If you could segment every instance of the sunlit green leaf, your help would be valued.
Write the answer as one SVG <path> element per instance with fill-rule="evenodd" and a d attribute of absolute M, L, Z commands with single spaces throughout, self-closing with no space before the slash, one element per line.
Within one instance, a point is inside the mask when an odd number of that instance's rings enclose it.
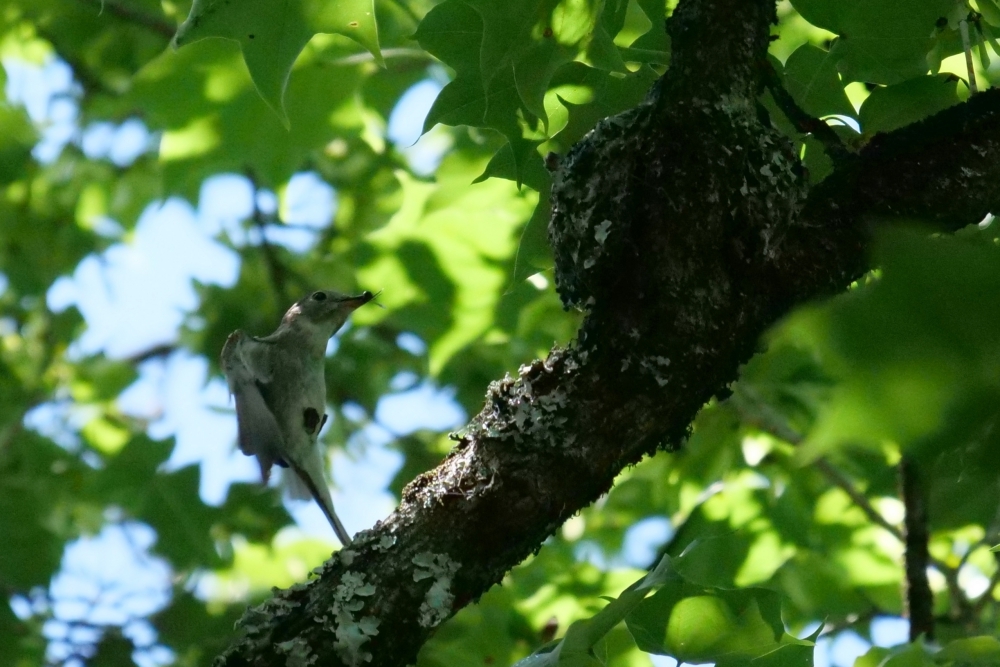
<path fill-rule="evenodd" d="M 831 50 L 831 55 L 840 61 L 839 66 L 846 81 L 863 81 L 888 84 L 897 83 L 925 73 L 927 69 L 926 56 L 934 45 L 933 33 L 937 19 L 947 16 L 952 4 L 949 0 L 887 0 L 876 3 L 867 3 L 856 0 L 845 2 L 829 2 L 825 0 L 794 0 L 793 6 L 812 24 L 841 35 Z"/>
<path fill-rule="evenodd" d="M 313 35 L 322 32 L 342 34 L 355 40 L 374 54 L 380 62 L 374 3 L 370 0 L 340 0 L 334 3 L 325 3 L 314 0 L 284 0 L 277 2 L 258 0 L 236 3 L 231 0 L 195 0 L 189 16 L 179 28 L 173 42 L 178 47 L 209 37 L 225 38 L 239 42 L 248 70 L 260 95 L 280 118 L 287 129 L 291 125 L 284 104 L 284 95 L 292 65 Z"/>
<path fill-rule="evenodd" d="M 833 54 L 810 44 L 805 44 L 795 51 L 787 60 L 784 67 L 785 84 L 789 92 L 806 112 L 817 117 L 821 117 L 833 114 L 852 116 L 856 113 L 845 93 L 837 71 L 837 61 Z"/>
<path fill-rule="evenodd" d="M 956 92 L 957 78 L 949 75 L 919 77 L 903 83 L 875 89 L 862 105 L 859 114 L 859 118 L 863 131 L 869 135 L 879 132 L 887 132 L 923 119 L 959 102 Z"/>

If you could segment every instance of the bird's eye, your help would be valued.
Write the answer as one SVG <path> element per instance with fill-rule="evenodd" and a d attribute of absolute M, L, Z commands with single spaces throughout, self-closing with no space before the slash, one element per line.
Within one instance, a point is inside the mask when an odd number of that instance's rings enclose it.
<path fill-rule="evenodd" d="M 326 300 L 327 296 L 324 292 L 320 291 L 317 291 L 312 295 L 312 299 L 317 301 L 321 301 Z"/>

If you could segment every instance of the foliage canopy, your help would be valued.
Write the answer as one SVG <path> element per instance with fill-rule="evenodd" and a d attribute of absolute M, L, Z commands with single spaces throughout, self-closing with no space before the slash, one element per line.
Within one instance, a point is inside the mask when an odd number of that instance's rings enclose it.
<path fill-rule="evenodd" d="M 672 63 L 667 21 L 678 3 L 661 0 L 244 0 L 7 0 L 0 9 L 0 83 L 0 411 L 0 588 L 0 664 L 207 664 L 227 647 L 245 607 L 303 579 L 332 551 L 322 540 L 282 531 L 292 521 L 276 493 L 238 481 L 218 504 L 205 501 L 199 466 L 169 464 L 175 439 L 119 401 L 142 375 L 195 356 L 218 378 L 217 354 L 230 330 L 268 333 L 289 303 L 315 287 L 382 290 L 381 309 L 360 310 L 328 359 L 331 422 L 324 443 L 363 456 L 382 399 L 426 382 L 448 388 L 467 415 L 479 413 L 488 384 L 574 340 L 583 316 L 560 305 L 547 232 L 553 176 L 561 158 L 601 120 L 636 107 Z M 838 297 L 802 305 L 770 329 L 730 390 L 703 406 L 684 445 L 622 469 L 611 492 L 532 546 L 537 552 L 478 600 L 455 601 L 448 588 L 450 560 L 420 560 L 444 607 L 427 612 L 440 627 L 421 650 L 417 664 L 646 665 L 650 654 L 722 666 L 813 665 L 815 644 L 851 631 L 870 639 L 873 623 L 899 615 L 923 601 L 936 639 L 868 651 L 854 665 L 1000 665 L 999 642 L 1000 447 L 996 422 L 1000 391 L 1000 237 L 990 219 L 949 236 L 912 214 L 879 227 L 868 273 Z M 757 112 L 780 130 L 815 188 L 882 134 L 912 127 L 969 101 L 973 72 L 981 89 L 1000 76 L 1000 8 L 991 0 L 796 0 L 780 3 L 768 59 L 777 83 L 758 90 Z M 144 238 L 144 221 L 167 202 L 205 209 L 220 175 L 248 191 L 252 206 L 230 224 L 203 223 L 200 231 L 238 258 L 237 280 L 195 279 L 196 298 L 163 345 L 123 351 L 84 341 L 95 325 L 80 304 L 56 306 L 58 287 Z M 163 584 L 135 607 L 108 600 L 116 584 L 68 591 L 62 586 L 73 547 L 116 526 Z M 403 460 L 387 488 L 399 498 L 405 485 L 441 461 L 463 435 L 424 429 L 394 435 L 389 445 Z M 58 139 L 57 96 L 33 114 L 13 74 L 29 72 L 39 90 L 55 61 L 71 69 L 69 136 Z M 333 189 L 337 201 L 319 225 L 296 223 L 294 183 L 304 175 Z M 416 147 L 403 146 L 387 129 L 418 112 L 406 94 L 423 86 L 439 87 Z M 125 157 L 89 145 L 100 132 L 120 132 L 136 124 L 149 133 L 147 142 Z M 336 649 L 361 661 L 379 626 L 360 624 L 360 634 Z M 906 569 L 921 527 L 930 553 L 924 581 Z M 204 441 L 200 447 L 229 453 L 235 443 Z M 706 59 L 724 43 L 699 44 Z M 966 193 L 955 185 L 956 212 Z"/>

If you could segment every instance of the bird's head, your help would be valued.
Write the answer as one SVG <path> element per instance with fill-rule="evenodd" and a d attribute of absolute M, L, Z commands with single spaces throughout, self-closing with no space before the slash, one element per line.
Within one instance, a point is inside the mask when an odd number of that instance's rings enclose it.
<path fill-rule="evenodd" d="M 282 320 L 282 326 L 297 330 L 324 348 L 328 339 L 341 328 L 353 311 L 372 300 L 375 296 L 368 290 L 354 297 L 329 290 L 314 291 L 292 305 L 285 314 Z"/>

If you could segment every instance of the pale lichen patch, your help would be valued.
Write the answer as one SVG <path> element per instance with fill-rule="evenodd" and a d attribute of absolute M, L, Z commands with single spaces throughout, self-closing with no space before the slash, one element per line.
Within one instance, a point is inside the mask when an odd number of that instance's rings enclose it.
<path fill-rule="evenodd" d="M 329 606 L 333 616 L 324 615 L 322 621 L 327 628 L 333 631 L 336 638 L 333 646 L 341 660 L 351 667 L 357 667 L 371 660 L 372 654 L 362 648 L 373 636 L 378 634 L 379 621 L 371 616 L 365 616 L 358 619 L 356 614 L 364 608 L 366 598 L 375 595 L 377 589 L 374 583 L 366 582 L 364 573 L 348 571 L 343 574 L 340 582 L 334 590 L 333 603 Z"/>
<path fill-rule="evenodd" d="M 606 240 L 609 234 L 612 222 L 606 219 L 595 228 L 595 238 L 599 244 L 603 244 Z"/>
<path fill-rule="evenodd" d="M 381 536 L 373 548 L 377 551 L 385 551 L 395 545 L 396 541 L 396 536 L 389 534 Z"/>
<path fill-rule="evenodd" d="M 372 661 L 372 654 L 361 647 L 371 639 L 378 634 L 379 621 L 371 616 L 365 616 L 356 622 L 347 610 L 342 609 L 337 614 L 337 623 L 335 649 L 343 661 L 351 667 L 358 667 L 364 663 Z"/>
<path fill-rule="evenodd" d="M 318 661 L 318 657 L 304 638 L 300 636 L 287 641 L 278 643 L 275 646 L 277 652 L 286 656 L 285 667 L 309 667 Z"/>
<path fill-rule="evenodd" d="M 460 568 L 460 564 L 453 560 L 446 554 L 435 554 L 431 552 L 422 552 L 413 557 L 412 562 L 417 566 L 413 573 L 414 582 L 418 582 L 430 578 L 434 579 L 426 593 L 420 608 L 418 621 L 421 626 L 427 628 L 435 627 L 445 620 L 451 613 L 455 595 L 451 592 L 452 578 Z"/>

